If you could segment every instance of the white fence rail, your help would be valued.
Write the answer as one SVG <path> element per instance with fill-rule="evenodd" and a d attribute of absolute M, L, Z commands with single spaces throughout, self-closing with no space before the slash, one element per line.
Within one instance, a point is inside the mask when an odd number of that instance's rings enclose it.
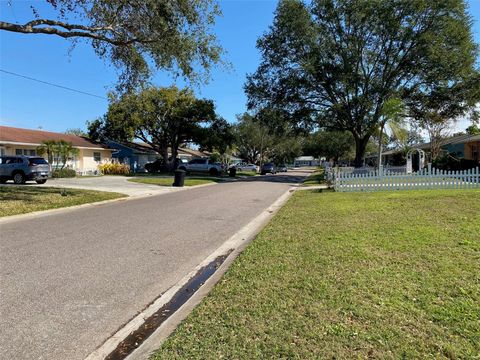
<path fill-rule="evenodd" d="M 426 169 L 410 174 L 404 174 L 385 171 L 367 173 L 363 174 L 351 174 L 338 172 L 333 175 L 335 191 L 346 192 L 406 190 L 415 189 L 467 189 L 476 188 L 480 189 L 480 172 L 478 167 L 474 169 L 459 171 L 446 171 L 435 169 Z"/>

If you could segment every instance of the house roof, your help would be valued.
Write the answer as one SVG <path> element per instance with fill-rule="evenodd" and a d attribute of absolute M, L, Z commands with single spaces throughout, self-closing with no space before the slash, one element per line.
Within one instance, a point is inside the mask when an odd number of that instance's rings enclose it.
<path fill-rule="evenodd" d="M 458 136 L 448 139 L 446 139 L 444 145 L 454 144 L 465 143 L 473 141 L 480 141 L 480 134 L 476 135 L 462 135 Z"/>
<path fill-rule="evenodd" d="M 8 144 L 29 145 L 39 146 L 43 141 L 52 140 L 58 141 L 63 140 L 69 142 L 75 147 L 81 148 L 108 149 L 106 145 L 93 141 L 85 137 L 67 134 L 37 130 L 0 126 L 0 142 Z"/>
<path fill-rule="evenodd" d="M 208 155 L 208 153 L 206 152 L 202 152 L 202 151 L 185 148 L 179 148 L 179 152 L 190 155 L 196 157 L 207 157 Z"/>
<path fill-rule="evenodd" d="M 153 149 L 149 144 L 142 142 L 121 142 L 110 140 L 114 143 L 117 143 L 130 148 L 134 150 L 134 151 L 138 153 L 149 154 L 158 154 L 158 152 Z M 178 151 L 179 154 L 189 155 L 195 157 L 206 157 L 209 155 L 205 152 L 203 152 L 186 148 L 179 148 Z M 170 147 L 168 150 L 170 154 Z"/>
<path fill-rule="evenodd" d="M 131 142 L 124 142 L 113 140 L 108 140 L 109 143 L 122 145 L 131 149 L 136 153 L 145 154 L 157 154 L 157 152 L 149 145 L 145 143 Z"/>
<path fill-rule="evenodd" d="M 441 141 L 441 146 L 459 144 L 477 141 L 480 141 L 480 135 L 471 135 L 465 134 L 467 135 L 460 135 L 448 138 Z M 430 143 L 421 143 L 412 147 L 418 149 L 427 150 L 431 147 Z M 383 155 L 390 155 L 398 153 L 402 151 L 402 150 L 397 149 L 387 151 L 383 152 Z M 371 157 L 377 157 L 377 154 L 371 154 L 370 158 Z"/>
<path fill-rule="evenodd" d="M 302 156 L 295 158 L 295 161 L 312 161 L 317 160 L 312 156 Z"/>

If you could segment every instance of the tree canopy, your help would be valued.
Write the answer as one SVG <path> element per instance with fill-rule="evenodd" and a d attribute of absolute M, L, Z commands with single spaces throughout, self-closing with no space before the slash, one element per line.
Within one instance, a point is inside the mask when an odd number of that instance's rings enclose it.
<path fill-rule="evenodd" d="M 352 134 L 344 131 L 318 131 L 309 136 L 303 147 L 303 153 L 306 155 L 310 155 L 318 158 L 325 157 L 328 161 L 333 160 L 335 164 L 341 159 L 350 159 L 353 153 L 354 145 Z"/>
<path fill-rule="evenodd" d="M 465 0 L 408 1 L 382 0 L 313 0 L 307 3 L 300 0 L 281 0 L 277 8 L 273 24 L 268 32 L 258 40 L 257 45 L 262 55 L 262 61 L 255 73 L 249 75 L 245 87 L 249 100 L 248 105 L 250 109 L 266 108 L 281 112 L 292 126 L 308 128 L 323 128 L 329 130 L 349 131 L 353 136 L 356 147 L 355 165 L 361 166 L 366 146 L 372 135 L 376 133 L 382 121 L 382 109 L 390 98 L 399 98 L 406 104 L 414 104 L 410 100 L 426 99 L 433 93 L 452 94 L 465 110 L 472 105 L 478 74 L 475 64 L 478 49 L 472 39 L 471 26 L 472 21 L 466 10 Z"/>
<path fill-rule="evenodd" d="M 240 157 L 247 160 L 247 162 L 256 164 L 260 161 L 267 149 L 273 145 L 273 140 L 269 133 L 269 129 L 264 125 L 260 123 L 249 113 L 245 113 L 237 116 L 238 121 L 235 127 L 235 141 Z"/>
<path fill-rule="evenodd" d="M 267 160 L 271 160 L 278 164 L 284 163 L 293 162 L 294 158 L 300 155 L 302 151 L 302 138 L 291 133 L 279 131 L 273 133 L 271 129 L 259 120 L 258 116 L 254 116 L 248 113 L 245 113 L 237 116 L 238 123 L 234 126 L 235 142 L 239 155 L 250 163 L 259 164 Z"/>
<path fill-rule="evenodd" d="M 205 138 L 205 130 L 209 127 L 211 132 L 216 132 L 212 125 L 225 120 L 216 117 L 213 101 L 205 99 L 197 99 L 191 90 L 187 89 L 180 90 L 176 86 L 164 88 L 148 88 L 136 93 L 123 94 L 118 98 L 112 98 L 107 113 L 103 119 L 97 119 L 89 124 L 89 135 L 95 139 L 103 139 L 107 138 L 122 141 L 140 140 L 148 144 L 161 155 L 166 165 L 172 167 L 177 156 L 179 145 L 190 142 L 201 143 Z M 223 125 L 218 127 L 224 129 Z"/>
<path fill-rule="evenodd" d="M 121 71 L 118 88 L 131 88 L 149 78 L 153 68 L 167 70 L 193 81 L 204 80 L 208 78 L 211 65 L 219 62 L 222 51 L 211 29 L 217 16 L 221 14 L 217 4 L 212 0 L 144 0 L 140 1 L 128 0 L 44 0 L 59 14 L 54 18 L 43 18 L 35 3 L 32 7 L 32 19 L 26 23 L 18 24 L 0 21 L 0 30 L 26 34 L 46 34 L 74 40 L 73 45 L 80 40 L 88 41 L 98 56 L 103 59 L 108 60 Z"/>
<path fill-rule="evenodd" d="M 480 127 L 478 125 L 474 124 L 473 124 L 466 128 L 466 133 L 469 135 L 480 135 Z"/>

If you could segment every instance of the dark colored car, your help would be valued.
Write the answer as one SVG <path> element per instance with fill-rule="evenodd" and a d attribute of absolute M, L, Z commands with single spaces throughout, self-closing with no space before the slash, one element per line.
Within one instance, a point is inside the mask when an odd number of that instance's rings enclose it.
<path fill-rule="evenodd" d="M 267 163 L 263 165 L 262 165 L 260 173 L 263 175 L 268 174 L 266 173 L 276 174 L 276 168 L 274 164 L 272 163 Z"/>
<path fill-rule="evenodd" d="M 146 163 L 144 167 L 147 172 L 152 173 L 158 172 L 162 172 L 167 170 L 165 165 L 164 164 L 163 159 L 158 159 L 154 161 L 149 163 Z"/>
<path fill-rule="evenodd" d="M 40 157 L 14 156 L 2 156 L 0 159 L 0 183 L 4 183 L 9 180 L 13 180 L 15 184 L 24 184 L 27 180 L 31 180 L 35 181 L 39 184 L 45 184 L 50 174 L 50 166 L 44 158 Z"/>
<path fill-rule="evenodd" d="M 159 172 L 165 172 L 169 170 L 164 164 L 163 159 L 158 159 L 153 162 L 147 163 L 144 167 L 146 171 L 150 173 Z M 174 165 L 174 169 L 177 169 L 178 167 L 187 163 L 187 161 L 183 159 L 177 158 L 176 157 Z"/>

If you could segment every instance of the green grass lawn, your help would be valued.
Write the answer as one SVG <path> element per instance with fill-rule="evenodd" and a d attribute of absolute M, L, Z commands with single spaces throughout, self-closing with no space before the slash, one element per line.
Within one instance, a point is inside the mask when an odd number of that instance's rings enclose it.
<path fill-rule="evenodd" d="M 139 178 L 132 178 L 127 181 L 133 182 L 163 186 L 172 186 L 174 179 L 173 177 L 143 177 Z M 205 184 L 217 182 L 221 182 L 222 180 L 221 178 L 209 177 L 190 177 L 186 176 L 184 184 L 186 186 L 192 186 Z"/>
<path fill-rule="evenodd" d="M 25 186 L 0 186 L 0 217 L 21 214 L 30 212 L 71 206 L 125 197 L 126 195 L 117 193 L 74 189 L 63 189 L 48 187 L 40 187 L 24 185 Z"/>
<path fill-rule="evenodd" d="M 304 186 L 313 186 L 322 184 L 326 184 L 325 175 L 323 169 L 316 171 L 309 176 L 307 178 L 303 183 Z"/>
<path fill-rule="evenodd" d="M 333 359 L 370 358 L 385 359 L 478 359 L 480 352 L 480 190 L 429 191 L 362 193 L 346 193 L 299 191 L 239 257 L 214 289 L 154 355 L 153 359 Z"/>

